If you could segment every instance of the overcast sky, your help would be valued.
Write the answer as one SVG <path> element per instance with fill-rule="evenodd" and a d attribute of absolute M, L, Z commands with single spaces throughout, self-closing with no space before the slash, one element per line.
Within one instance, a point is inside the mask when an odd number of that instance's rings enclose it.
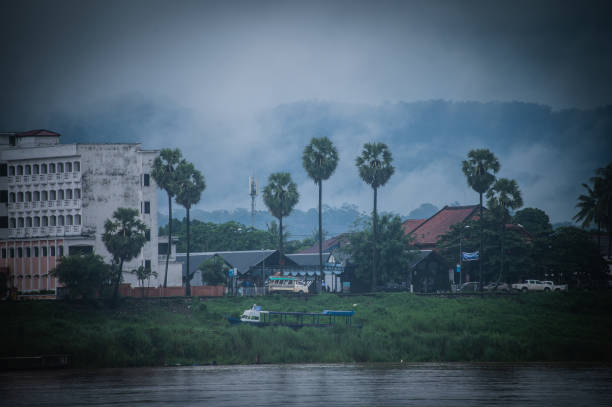
<path fill-rule="evenodd" d="M 0 41 L 2 46 L 0 120 L 4 130 L 23 130 L 39 127 L 40 118 L 55 112 L 90 113 L 109 101 L 136 94 L 146 100 L 159 101 L 190 113 L 195 149 L 188 158 L 206 160 L 206 152 L 217 156 L 223 148 L 248 149 L 256 142 L 266 143 L 265 136 L 252 126 L 257 117 L 281 104 L 309 100 L 374 105 L 390 102 L 441 99 L 457 101 L 521 101 L 545 104 L 556 109 L 593 107 L 612 104 L 612 13 L 608 2 L 580 1 L 365 1 L 243 1 L 196 2 L 186 1 L 1 1 L 0 6 Z M 211 195 L 204 207 L 227 207 L 234 201 L 225 194 Z M 469 190 L 456 190 L 457 199 L 447 196 L 434 203 L 469 200 Z M 203 135 L 205 129 L 222 129 L 223 136 Z M 365 210 L 367 200 L 351 195 L 346 201 L 356 200 Z M 314 206 L 315 199 L 301 203 L 305 207 Z M 272 159 L 267 171 L 278 171 Z M 442 170 L 430 179 L 443 179 Z M 400 212 L 407 213 L 421 201 Z M 401 205 L 387 207 L 396 211 Z M 568 214 L 556 214 L 560 220 Z"/>

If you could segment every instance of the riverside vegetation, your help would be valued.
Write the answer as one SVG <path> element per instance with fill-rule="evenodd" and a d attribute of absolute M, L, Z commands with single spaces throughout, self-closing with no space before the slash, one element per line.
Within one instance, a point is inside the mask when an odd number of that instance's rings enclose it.
<path fill-rule="evenodd" d="M 301 363 L 462 361 L 483 362 L 584 361 L 612 362 L 609 340 L 612 335 L 612 296 L 607 292 L 530 293 L 511 296 L 431 297 L 402 293 L 382 293 L 341 297 L 325 293 L 307 299 L 276 296 L 261 298 L 230 297 L 210 299 L 187 298 L 165 299 L 124 299 L 114 308 L 100 302 L 0 302 L 3 333 L 0 337 L 0 356 L 21 356 L 47 354 L 70 354 L 73 367 L 104 367 L 197 364 Z M 364 327 L 305 328 L 232 326 L 224 319 L 225 315 L 237 316 L 255 302 L 266 310 L 319 312 L 324 309 L 355 309 L 355 321 Z"/>

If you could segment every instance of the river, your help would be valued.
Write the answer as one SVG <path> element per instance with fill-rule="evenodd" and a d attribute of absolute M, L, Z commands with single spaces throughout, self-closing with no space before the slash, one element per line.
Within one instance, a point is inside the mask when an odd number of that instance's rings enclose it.
<path fill-rule="evenodd" d="M 131 406 L 135 405 L 180 406 L 346 406 L 496 406 L 612 406 L 612 366 L 596 365 L 538 364 L 498 364 L 425 363 L 421 364 L 370 364 L 205 366 L 80 370 L 76 369 L 37 371 L 0 372 L 0 406 Z"/>

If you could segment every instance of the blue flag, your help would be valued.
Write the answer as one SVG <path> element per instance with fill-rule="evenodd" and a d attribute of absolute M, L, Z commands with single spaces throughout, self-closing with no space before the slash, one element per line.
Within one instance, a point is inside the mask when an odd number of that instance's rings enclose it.
<path fill-rule="evenodd" d="M 479 260 L 479 251 L 475 251 L 477 252 L 470 252 L 472 253 L 466 252 L 462 252 L 462 260 L 465 261 L 474 261 Z"/>

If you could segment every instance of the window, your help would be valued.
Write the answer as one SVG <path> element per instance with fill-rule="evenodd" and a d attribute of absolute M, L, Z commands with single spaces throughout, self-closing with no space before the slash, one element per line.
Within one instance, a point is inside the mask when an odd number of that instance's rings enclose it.
<path fill-rule="evenodd" d="M 25 166 L 25 175 L 31 175 L 31 164 L 30 166 L 29 164 Z"/>
<path fill-rule="evenodd" d="M 9 136 L 9 145 L 12 146 L 16 146 L 16 136 Z"/>
<path fill-rule="evenodd" d="M 57 163 L 57 173 L 63 173 L 64 171 L 64 164 L 62 163 Z"/>
<path fill-rule="evenodd" d="M 43 257 L 47 257 L 47 248 L 48 247 L 44 246 L 42 248 L 42 255 Z"/>
<path fill-rule="evenodd" d="M 64 255 L 64 248 L 63 246 L 59 246 L 59 255 L 60 257 Z"/>
<path fill-rule="evenodd" d="M 47 201 L 48 199 L 48 191 L 42 191 L 42 196 L 41 200 L 43 201 Z"/>
<path fill-rule="evenodd" d="M 56 226 L 56 217 L 55 215 L 51 215 L 49 218 L 50 224 L 50 226 Z"/>
<path fill-rule="evenodd" d="M 39 173 L 39 166 L 38 164 L 34 164 L 33 167 L 33 174 L 38 175 Z"/>
<path fill-rule="evenodd" d="M 10 248 L 9 252 L 10 258 L 14 258 L 15 256 L 15 250 L 14 248 Z"/>
<path fill-rule="evenodd" d="M 40 227 L 40 217 L 36 216 L 33 218 L 34 222 L 34 227 Z"/>
<path fill-rule="evenodd" d="M 32 200 L 32 193 L 30 191 L 26 191 L 25 196 L 25 201 L 27 202 L 31 202 Z"/>
<path fill-rule="evenodd" d="M 41 164 L 41 174 L 47 174 L 47 164 Z"/>
<path fill-rule="evenodd" d="M 79 161 L 75 161 L 74 164 L 74 172 L 80 172 L 80 163 Z"/>
<path fill-rule="evenodd" d="M 48 226 L 48 218 L 47 216 L 43 216 L 42 219 L 42 226 L 44 227 Z"/>
<path fill-rule="evenodd" d="M 64 191 L 60 189 L 59 191 L 58 189 L 58 200 L 63 200 L 64 198 Z"/>
<path fill-rule="evenodd" d="M 34 257 L 39 257 L 39 247 L 34 247 Z"/>
<path fill-rule="evenodd" d="M 26 247 L 26 257 L 29 257 L 27 258 L 31 257 L 31 249 L 30 247 Z"/>
<path fill-rule="evenodd" d="M 151 268 L 151 260 L 145 260 L 145 268 L 146 270 L 150 270 Z"/>
<path fill-rule="evenodd" d="M 7 252 L 6 248 L 2 248 L 2 258 L 6 258 L 7 256 Z"/>
<path fill-rule="evenodd" d="M 150 229 L 146 229 L 148 230 L 145 230 L 145 237 L 146 241 L 150 241 L 151 239 L 151 233 Z"/>
<path fill-rule="evenodd" d="M 24 219 L 23 217 L 19 217 L 18 220 L 18 226 L 19 228 L 23 228 L 24 226 Z"/>
<path fill-rule="evenodd" d="M 54 163 L 50 163 L 48 167 L 48 171 L 50 174 L 55 173 L 55 165 Z"/>
<path fill-rule="evenodd" d="M 17 195 L 17 202 L 23 202 L 24 200 L 24 196 L 23 192 L 18 192 Z"/>
<path fill-rule="evenodd" d="M 0 216 L 0 229 L 4 229 L 8 228 L 9 219 L 8 216 Z"/>
<path fill-rule="evenodd" d="M 65 195 L 66 199 L 72 199 L 72 191 L 71 189 L 67 189 L 65 192 Z"/>
<path fill-rule="evenodd" d="M 12 191 L 9 195 L 9 200 L 12 204 L 13 203 L 16 201 L 16 194 L 13 192 Z"/>
<path fill-rule="evenodd" d="M 40 192 L 38 191 L 34 191 L 33 200 L 36 201 L 40 201 Z"/>
<path fill-rule="evenodd" d="M 74 216 L 74 224 L 77 225 L 81 225 L 81 215 L 78 214 Z"/>
<path fill-rule="evenodd" d="M 70 162 L 66 162 L 65 165 L 66 172 L 72 172 L 72 163 Z"/>
<path fill-rule="evenodd" d="M 23 258 L 23 248 L 19 247 L 17 250 L 17 254 L 18 256 L 16 257 L 20 258 Z"/>
<path fill-rule="evenodd" d="M 73 224 L 73 219 L 72 215 L 66 215 L 66 225 L 70 225 L 69 226 Z"/>
<path fill-rule="evenodd" d="M 16 219 L 14 218 L 10 218 L 10 228 L 16 228 Z"/>
<path fill-rule="evenodd" d="M 26 217 L 26 227 L 32 227 L 32 217 Z"/>
<path fill-rule="evenodd" d="M 59 215 L 57 218 L 58 226 L 64 226 L 64 217 L 63 215 Z"/>
<path fill-rule="evenodd" d="M 55 257 L 56 253 L 55 246 L 51 246 L 50 249 L 50 255 L 51 257 Z"/>
<path fill-rule="evenodd" d="M 5 163 L 1 164 L 0 165 L 0 176 L 7 176 L 8 174 L 8 165 Z"/>
<path fill-rule="evenodd" d="M 23 166 L 21 165 L 17 165 L 17 175 L 23 175 Z"/>
<path fill-rule="evenodd" d="M 146 186 L 150 186 L 150 175 L 148 174 L 144 174 L 143 181 L 143 185 Z"/>
<path fill-rule="evenodd" d="M 8 190 L 0 190 L 0 203 L 7 203 L 8 201 Z"/>
<path fill-rule="evenodd" d="M 150 212 L 150 201 L 145 201 L 144 204 L 144 212 L 145 214 L 149 214 Z"/>
<path fill-rule="evenodd" d="M 77 188 L 78 189 L 74 189 L 74 199 L 81 199 L 81 190 Z"/>
<path fill-rule="evenodd" d="M 9 176 L 14 176 L 15 174 L 15 166 L 10 166 L 9 169 Z"/>
<path fill-rule="evenodd" d="M 51 190 L 50 192 L 49 190 L 50 195 L 50 199 L 51 201 L 55 201 L 57 199 L 56 196 L 56 192 L 55 190 Z"/>

